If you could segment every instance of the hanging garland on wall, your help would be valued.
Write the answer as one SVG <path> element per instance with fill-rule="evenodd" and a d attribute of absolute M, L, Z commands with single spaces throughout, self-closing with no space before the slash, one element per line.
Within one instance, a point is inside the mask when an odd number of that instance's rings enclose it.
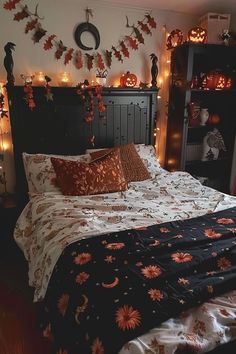
<path fill-rule="evenodd" d="M 44 29 L 40 21 L 41 21 L 45 18 L 38 16 L 38 4 L 33 12 L 30 11 L 27 5 L 23 5 L 23 0 L 9 0 L 4 3 L 3 8 L 10 11 L 16 11 L 12 20 L 20 22 L 21 20 L 28 19 L 28 21 L 25 26 L 25 34 L 32 32 L 32 39 L 34 43 L 38 43 L 43 37 L 44 39 L 43 47 L 45 51 L 54 50 L 54 55 L 57 60 L 63 60 L 65 65 L 72 62 L 78 70 L 85 67 L 90 70 L 95 66 L 100 70 L 104 70 L 106 67 L 111 68 L 113 57 L 121 63 L 123 63 L 124 59 L 130 57 L 130 50 L 137 50 L 140 44 L 144 44 L 144 39 L 143 34 L 152 35 L 152 30 L 156 28 L 156 22 L 150 13 L 145 14 L 144 18 L 136 23 L 130 26 L 127 15 L 126 18 L 127 22 L 126 27 L 131 29 L 130 34 L 125 35 L 122 40 L 120 40 L 118 45 L 114 46 L 114 45 L 102 52 L 95 52 L 91 55 L 87 53 L 84 54 L 79 50 L 66 46 L 61 39 L 60 40 L 56 34 L 47 34 L 48 31 Z"/>

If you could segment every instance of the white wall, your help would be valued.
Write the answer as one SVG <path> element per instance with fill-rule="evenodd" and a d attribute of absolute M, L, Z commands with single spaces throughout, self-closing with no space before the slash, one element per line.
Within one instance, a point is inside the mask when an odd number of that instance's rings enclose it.
<path fill-rule="evenodd" d="M 131 33 L 130 29 L 126 27 L 126 15 L 128 16 L 130 24 L 136 24 L 138 20 L 142 20 L 145 14 L 149 9 L 131 8 L 124 6 L 111 5 L 101 1 L 91 0 L 87 1 L 67 0 L 53 0 L 29 1 L 23 2 L 28 5 L 30 10 L 34 11 L 36 4 L 39 3 L 38 14 L 45 18 L 41 22 L 44 29 L 48 30 L 47 34 L 56 34 L 68 48 L 71 47 L 77 49 L 73 36 L 73 32 L 77 24 L 85 21 L 85 10 L 87 6 L 93 9 L 94 16 L 89 20 L 99 29 L 101 40 L 99 51 L 110 49 L 112 45 L 117 46 L 124 36 Z M 28 19 L 18 22 L 13 20 L 13 12 L 7 11 L 3 9 L 3 4 L 6 0 L 0 0 L 0 20 L 2 32 L 0 39 L 0 57 L 4 59 L 5 53 L 3 49 L 5 44 L 10 41 L 16 44 L 14 55 L 14 73 L 16 84 L 23 84 L 19 74 L 33 74 L 38 71 L 42 71 L 53 79 L 52 85 L 58 86 L 58 74 L 63 71 L 69 71 L 73 79 L 74 85 L 87 79 L 90 81 L 95 79 L 96 68 L 89 71 L 85 68 L 78 70 L 71 63 L 66 66 L 63 64 L 63 60 L 58 60 L 54 59 L 54 50 L 44 51 L 43 46 L 43 40 L 35 45 L 31 39 L 31 33 L 25 34 L 23 29 Z M 114 85 L 121 74 L 129 70 L 137 75 L 138 81 L 151 82 L 150 65 L 150 54 L 154 52 L 159 58 L 159 75 L 163 75 L 161 66 L 163 65 L 162 54 L 165 49 L 165 32 L 162 26 L 166 25 L 167 32 L 179 27 L 186 35 L 188 29 L 196 24 L 196 17 L 179 13 L 160 11 L 152 11 L 152 15 L 155 19 L 157 23 L 157 28 L 152 30 L 152 36 L 144 35 L 145 45 L 140 45 L 137 51 L 130 50 L 130 58 L 124 60 L 123 64 L 113 58 L 112 66 L 108 73 L 107 82 L 108 85 Z M 13 191 L 15 182 L 12 154 L 10 150 L 6 157 L 7 186 L 8 191 Z M 3 64 L 3 60 L 0 61 L 0 81 L 6 82 L 6 73 Z M 82 38 L 86 45 L 94 45 L 93 38 L 88 34 L 84 34 Z M 165 104 L 167 103 L 160 100 L 161 115 L 165 125 L 166 119 Z M 165 133 L 159 143 L 165 145 Z M 2 187 L 0 184 L 0 193 Z"/>
<path fill-rule="evenodd" d="M 48 34 L 56 34 L 64 43 L 68 47 L 77 48 L 76 44 L 73 38 L 73 32 L 77 24 L 85 21 L 85 9 L 87 6 L 93 9 L 94 15 L 90 20 L 99 30 L 101 38 L 100 50 L 110 49 L 112 45 L 118 46 L 119 40 L 123 39 L 125 34 L 130 34 L 130 29 L 126 27 L 126 14 L 131 24 L 143 19 L 145 14 L 148 9 L 131 9 L 127 7 L 112 6 L 100 1 L 83 1 L 71 0 L 67 1 L 61 0 L 41 0 L 39 3 L 39 15 L 46 17 L 41 23 Z M 47 74 L 53 78 L 53 84 L 57 85 L 57 76 L 59 72 L 66 70 L 70 71 L 75 84 L 87 78 L 90 80 L 95 77 L 95 70 L 88 71 L 87 69 L 78 70 L 71 64 L 64 66 L 63 60 L 55 60 L 53 50 L 46 51 L 42 50 L 43 38 L 41 43 L 34 44 L 31 38 L 30 34 L 24 34 L 24 27 L 26 20 L 19 22 L 11 20 L 14 14 L 1 8 L 0 19 L 5 35 L 0 37 L 0 48 L 1 56 L 4 56 L 3 46 L 8 41 L 13 41 L 16 45 L 16 49 L 14 55 L 15 64 L 14 71 L 17 84 L 21 82 L 20 73 L 32 73 L 42 70 Z M 140 49 L 137 51 L 130 50 L 130 58 L 125 60 L 123 64 L 119 63 L 114 57 L 111 69 L 108 76 L 108 84 L 113 84 L 114 77 L 117 78 L 120 74 L 129 70 L 135 72 L 141 81 L 150 81 L 150 60 L 149 55 L 154 52 L 161 56 L 160 50 L 163 32 L 162 27 L 165 23 L 169 30 L 179 28 L 185 31 L 195 24 L 195 17 L 174 13 L 153 11 L 152 14 L 157 22 L 157 29 L 152 31 L 152 36 L 144 35 L 145 45 L 140 45 Z M 91 36 L 84 33 L 83 37 L 86 44 L 94 44 Z M 0 66 L 0 78 L 5 77 L 3 65 L 1 61 Z M 39 1 L 26 1 L 31 9 L 34 10 L 34 5 Z M 91 50 L 88 54 L 92 54 Z"/>

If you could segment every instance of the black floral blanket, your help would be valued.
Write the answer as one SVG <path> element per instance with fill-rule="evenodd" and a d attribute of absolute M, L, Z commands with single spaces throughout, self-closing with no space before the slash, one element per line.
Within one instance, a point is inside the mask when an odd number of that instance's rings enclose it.
<path fill-rule="evenodd" d="M 58 261 L 52 276 L 43 305 L 44 311 L 44 318 L 42 322 L 45 335 L 52 334 L 54 340 L 55 352 L 66 354 L 110 354 L 117 353 L 126 342 L 146 332 L 169 318 L 176 316 L 186 309 L 201 303 L 210 298 L 236 288 L 236 207 L 223 211 L 188 220 L 171 222 L 144 228 L 128 230 L 81 240 L 67 247 Z"/>

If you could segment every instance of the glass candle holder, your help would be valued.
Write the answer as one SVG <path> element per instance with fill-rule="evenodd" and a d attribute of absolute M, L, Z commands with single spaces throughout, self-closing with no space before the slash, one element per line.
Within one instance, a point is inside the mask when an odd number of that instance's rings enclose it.
<path fill-rule="evenodd" d="M 58 85 L 62 87 L 67 87 L 72 86 L 72 82 L 70 73 L 68 72 L 63 72 L 59 74 Z"/>
<path fill-rule="evenodd" d="M 45 76 L 43 72 L 41 71 L 35 73 L 34 81 L 34 85 L 37 86 L 44 86 L 46 81 L 45 80 Z"/>
<path fill-rule="evenodd" d="M 35 76 L 33 75 L 29 75 L 22 74 L 20 75 L 25 85 L 28 84 L 32 84 L 33 80 Z"/>

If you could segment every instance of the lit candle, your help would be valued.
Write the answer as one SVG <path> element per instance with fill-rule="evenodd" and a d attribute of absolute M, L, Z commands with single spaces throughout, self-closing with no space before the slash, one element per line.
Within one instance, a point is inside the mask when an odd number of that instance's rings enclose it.
<path fill-rule="evenodd" d="M 67 72 L 63 72 L 59 74 L 59 86 L 63 86 L 66 87 L 71 86 L 72 83 L 71 82 L 70 74 Z"/>
<path fill-rule="evenodd" d="M 32 84 L 32 82 L 35 76 L 33 75 L 26 75 L 22 74 L 20 75 L 25 85 L 28 84 Z"/>
<path fill-rule="evenodd" d="M 45 76 L 43 72 L 41 71 L 37 72 L 35 74 L 34 84 L 37 86 L 44 86 L 45 84 Z"/>

